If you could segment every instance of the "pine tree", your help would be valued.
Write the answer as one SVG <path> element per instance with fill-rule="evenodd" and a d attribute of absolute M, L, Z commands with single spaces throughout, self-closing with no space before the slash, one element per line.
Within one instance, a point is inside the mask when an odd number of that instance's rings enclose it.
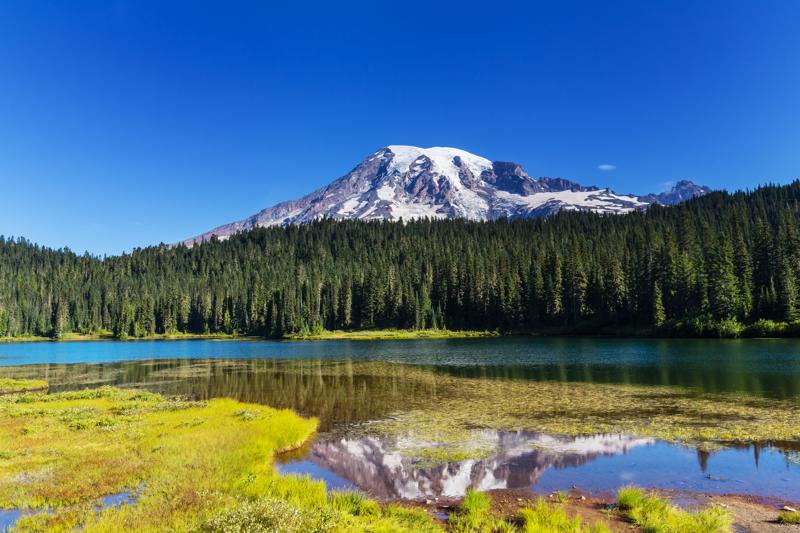
<path fill-rule="evenodd" d="M 714 247 L 709 265 L 709 298 L 711 310 L 714 317 L 720 320 L 727 320 L 735 317 L 741 308 L 739 288 L 734 271 L 733 250 L 731 244 L 726 235 L 722 235 L 721 241 Z"/>

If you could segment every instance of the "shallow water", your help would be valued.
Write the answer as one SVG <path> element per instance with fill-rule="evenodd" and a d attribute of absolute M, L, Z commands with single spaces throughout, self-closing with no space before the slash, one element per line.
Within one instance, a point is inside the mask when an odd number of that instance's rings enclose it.
<path fill-rule="evenodd" d="M 592 492 L 610 492 L 625 484 L 715 493 L 738 493 L 800 501 L 800 462 L 797 443 L 721 449 L 713 454 L 663 442 L 617 435 L 570 439 L 529 432 L 485 432 L 495 451 L 479 460 L 452 462 L 434 467 L 416 463 L 396 451 L 414 444 L 364 434 L 364 426 L 451 393 L 435 377 L 488 379 L 499 388 L 508 380 L 610 383 L 680 387 L 694 394 L 731 392 L 796 401 L 800 400 L 800 342 L 792 340 L 756 341 L 577 339 L 510 338 L 402 341 L 263 342 L 259 341 L 175 341 L 0 344 L 0 377 L 35 377 L 49 380 L 53 391 L 108 385 L 137 387 L 201 399 L 225 396 L 244 401 L 294 409 L 320 419 L 321 437 L 302 452 L 286 459 L 280 470 L 289 473 L 304 473 L 323 480 L 332 488 L 361 488 L 377 498 L 423 498 L 463 494 L 467 488 L 531 488 L 544 493 L 577 487 Z"/>
<path fill-rule="evenodd" d="M 22 515 L 21 511 L 16 509 L 6 510 L 0 509 L 0 532 L 4 533 L 10 530 L 13 526 L 19 519 Z"/>
<path fill-rule="evenodd" d="M 529 432 L 488 432 L 487 437 L 496 442 L 497 450 L 484 458 L 449 462 L 443 465 L 428 466 L 416 464 L 400 452 L 414 443 L 402 443 L 373 436 L 356 439 L 320 439 L 309 446 L 306 455 L 300 459 L 286 458 L 279 468 L 282 472 L 306 474 L 313 478 L 323 480 L 332 489 L 350 488 L 354 485 L 374 497 L 382 500 L 403 499 L 416 500 L 463 496 L 467 489 L 485 490 L 530 488 L 539 493 L 568 491 L 574 486 L 591 493 L 612 493 L 622 486 L 630 484 L 646 487 L 718 494 L 737 493 L 794 501 L 800 499 L 800 464 L 787 459 L 784 453 L 772 447 L 729 448 L 710 453 L 670 443 L 621 435 L 601 435 L 588 437 L 568 438 Z"/>

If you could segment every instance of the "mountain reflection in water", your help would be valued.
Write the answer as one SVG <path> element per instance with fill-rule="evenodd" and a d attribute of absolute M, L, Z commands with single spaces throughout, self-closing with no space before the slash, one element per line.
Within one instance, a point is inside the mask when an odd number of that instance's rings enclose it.
<path fill-rule="evenodd" d="M 330 434 L 322 436 L 299 454 L 282 457 L 278 469 L 285 473 L 303 474 L 325 481 L 330 490 L 359 488 L 375 498 L 385 500 L 403 499 L 414 500 L 463 496 L 468 489 L 486 490 L 532 488 L 535 492 L 546 493 L 578 487 L 592 493 L 611 493 L 623 486 L 631 484 L 648 487 L 706 493 L 729 493 L 750 494 L 779 501 L 800 501 L 800 465 L 793 456 L 796 452 L 770 445 L 758 445 L 724 448 L 709 452 L 682 445 L 622 435 L 601 435 L 572 438 L 522 431 L 480 431 L 480 439 L 493 445 L 495 452 L 483 458 L 452 461 L 433 466 L 411 460 L 415 451 L 432 444 L 407 438 L 400 439 L 372 436 L 336 438 Z"/>
<path fill-rule="evenodd" d="M 603 435 L 574 438 L 559 438 L 539 433 L 519 431 L 481 431 L 480 440 L 491 442 L 497 452 L 486 458 L 455 461 L 436 466 L 419 465 L 402 452 L 426 446 L 426 443 L 369 436 L 357 439 L 320 440 L 312 444 L 305 460 L 328 470 L 349 481 L 372 496 L 383 500 L 463 496 L 468 489 L 486 490 L 531 487 L 550 468 L 575 467 L 586 463 L 598 457 L 626 453 L 633 447 L 651 445 L 655 440 L 616 435 Z"/>

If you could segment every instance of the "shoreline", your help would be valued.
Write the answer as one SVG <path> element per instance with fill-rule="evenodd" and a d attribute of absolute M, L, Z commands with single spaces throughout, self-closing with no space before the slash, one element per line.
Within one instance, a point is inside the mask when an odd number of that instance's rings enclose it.
<path fill-rule="evenodd" d="M 0 337 L 0 345 L 30 343 L 111 342 L 182 341 L 192 340 L 294 342 L 303 341 L 364 341 L 387 340 L 419 340 L 514 337 L 549 338 L 567 337 L 582 338 L 615 339 L 686 340 L 761 340 L 794 339 L 800 338 L 796 336 L 767 335 L 739 336 L 735 337 L 692 335 L 661 335 L 639 331 L 620 332 L 606 331 L 597 331 L 593 332 L 580 328 L 574 330 L 560 328 L 547 330 L 515 331 L 504 332 L 484 330 L 437 330 L 429 329 L 421 330 L 399 329 L 364 330 L 339 330 L 305 334 L 290 334 L 280 338 L 218 333 L 208 334 L 198 333 L 157 334 L 146 336 L 118 338 L 109 333 L 95 333 L 91 334 L 69 333 L 59 338 L 40 336 Z"/>
<path fill-rule="evenodd" d="M 627 531 L 643 531 L 640 527 L 634 525 L 616 509 L 616 499 L 614 494 L 593 493 L 574 488 L 566 493 L 542 493 L 530 488 L 522 489 L 498 489 L 485 492 L 491 499 L 491 511 L 500 517 L 511 518 L 518 515 L 521 509 L 528 507 L 539 498 L 543 498 L 551 504 L 565 509 L 569 515 L 580 517 L 584 523 L 602 522 L 614 532 Z M 745 494 L 719 494 L 651 488 L 645 490 L 669 501 L 681 502 L 679 507 L 691 509 L 704 508 L 715 505 L 720 506 L 730 511 L 735 525 L 750 533 L 787 533 L 800 531 L 800 527 L 779 523 L 777 519 L 783 507 L 787 505 L 796 505 L 796 502 Z M 425 510 L 434 516 L 448 515 L 457 510 L 464 498 L 440 498 L 436 500 L 399 500 L 386 502 Z"/>

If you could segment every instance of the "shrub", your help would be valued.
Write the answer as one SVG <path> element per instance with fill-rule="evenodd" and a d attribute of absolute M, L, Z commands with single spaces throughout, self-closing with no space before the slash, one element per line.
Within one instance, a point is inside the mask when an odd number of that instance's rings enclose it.
<path fill-rule="evenodd" d="M 199 533 L 326 533 L 334 530 L 335 522 L 332 513 L 328 509 L 305 510 L 292 506 L 282 500 L 265 498 L 257 500 L 240 503 L 220 513 L 209 520 L 200 527 Z"/>

